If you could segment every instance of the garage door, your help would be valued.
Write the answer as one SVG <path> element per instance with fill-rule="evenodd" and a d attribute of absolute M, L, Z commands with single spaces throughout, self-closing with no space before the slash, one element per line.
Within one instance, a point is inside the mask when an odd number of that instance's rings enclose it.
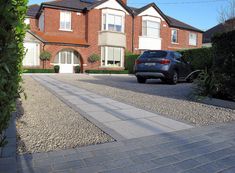
<path fill-rule="evenodd" d="M 23 60 L 23 66 L 38 66 L 40 65 L 39 52 L 39 44 L 37 43 L 24 43 L 25 51 L 26 49 L 26 54 Z"/>

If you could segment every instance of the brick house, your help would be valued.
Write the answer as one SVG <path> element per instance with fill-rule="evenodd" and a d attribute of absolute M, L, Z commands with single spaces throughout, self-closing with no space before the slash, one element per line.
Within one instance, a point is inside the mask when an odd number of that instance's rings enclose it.
<path fill-rule="evenodd" d="M 124 55 L 126 51 L 138 54 L 146 50 L 173 50 L 202 47 L 202 31 L 166 15 L 153 3 L 147 5 L 141 8 L 135 8 L 127 6 L 126 0 L 57 0 L 55 1 L 46 2 L 39 5 L 31 5 L 28 10 L 25 22 L 30 25 L 30 29 L 27 33 L 25 38 L 24 45 L 28 51 L 23 61 L 23 65 L 26 67 L 42 68 L 42 63 L 39 58 L 40 52 L 47 51 L 52 54 L 51 60 L 46 63 L 46 68 L 51 68 L 55 65 L 60 65 L 60 73 L 73 73 L 74 66 L 80 65 L 83 72 L 87 69 L 124 69 Z M 98 54 L 101 58 L 100 62 L 93 63 L 89 62 L 89 57 L 93 54 Z"/>

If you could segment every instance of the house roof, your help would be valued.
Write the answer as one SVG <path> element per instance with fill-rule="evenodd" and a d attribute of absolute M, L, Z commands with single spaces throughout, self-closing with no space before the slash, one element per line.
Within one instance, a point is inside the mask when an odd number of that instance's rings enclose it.
<path fill-rule="evenodd" d="M 39 13 L 40 9 L 43 7 L 50 7 L 64 9 L 69 9 L 78 11 L 89 10 L 90 10 L 103 3 L 107 1 L 108 0 L 54 0 L 56 1 L 45 2 L 40 5 L 42 6 L 37 5 L 33 5 L 29 6 L 27 13 L 28 16 L 31 17 L 36 18 L 36 17 Z M 155 3 L 151 3 L 141 8 L 129 7 L 122 2 L 121 0 L 117 0 L 128 12 L 134 15 L 137 15 L 149 8 L 151 7 L 155 8 L 158 13 L 165 19 L 169 26 L 188 30 L 199 32 L 203 32 L 203 31 L 180 21 L 164 14 L 157 6 Z"/>
<path fill-rule="evenodd" d="M 172 27 L 180 28 L 183 29 L 190 30 L 203 33 L 204 31 L 201 30 L 185 23 L 178 20 L 169 16 L 166 17 L 169 19 L 170 23 L 169 25 Z"/>
<path fill-rule="evenodd" d="M 53 35 L 47 34 L 43 32 L 39 31 L 34 31 L 32 32 L 33 31 L 29 32 L 41 41 L 45 43 L 50 43 L 67 44 L 80 45 L 85 46 L 89 46 L 87 42 L 85 42 L 87 41 L 73 36 L 59 35 Z"/>
<path fill-rule="evenodd" d="M 165 19 L 169 26 L 183 29 L 190 30 L 198 32 L 204 32 L 199 29 L 182 22 L 178 20 L 166 15 L 157 7 L 155 3 L 151 3 L 141 8 L 129 7 L 132 11 L 134 15 L 137 15 L 141 13 L 147 9 L 151 7 L 155 8 L 158 13 Z"/>
<path fill-rule="evenodd" d="M 60 8 L 64 8 L 78 10 L 84 10 L 85 8 L 98 2 L 99 1 L 95 1 L 81 0 L 54 0 L 56 1 L 44 2 L 40 5 L 43 6 L 47 6 Z"/>
<path fill-rule="evenodd" d="M 40 6 L 36 4 L 34 4 L 29 6 L 28 5 L 28 9 L 26 14 L 27 16 L 32 18 L 36 18 L 37 15 L 40 8 Z"/>
<path fill-rule="evenodd" d="M 205 32 L 203 35 L 203 43 L 209 43 L 211 42 L 211 38 L 214 37 L 212 36 L 218 33 L 220 33 L 231 30 L 234 30 L 235 28 L 230 27 L 233 26 L 235 26 L 235 18 L 231 18 L 233 19 L 230 19 L 213 27 L 206 31 Z"/>

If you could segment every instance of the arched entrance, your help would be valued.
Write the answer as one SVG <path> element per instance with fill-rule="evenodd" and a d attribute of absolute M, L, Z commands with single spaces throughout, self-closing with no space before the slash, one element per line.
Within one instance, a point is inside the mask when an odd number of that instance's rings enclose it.
<path fill-rule="evenodd" d="M 57 54 L 54 61 L 54 65 L 59 65 L 60 67 L 60 73 L 74 73 L 74 67 L 76 66 L 80 66 L 80 70 L 82 68 L 81 65 L 81 56 L 77 51 L 70 49 L 64 49 L 57 53 Z"/>

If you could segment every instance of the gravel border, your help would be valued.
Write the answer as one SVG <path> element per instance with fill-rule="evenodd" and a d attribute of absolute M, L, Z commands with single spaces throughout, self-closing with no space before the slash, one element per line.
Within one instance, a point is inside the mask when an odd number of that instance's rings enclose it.
<path fill-rule="evenodd" d="M 46 152 L 56 150 L 66 149 L 79 147 L 84 146 L 109 142 L 114 141 L 114 139 L 105 133 L 97 127 L 82 116 L 77 112 L 70 108 L 61 101 L 55 96 L 43 87 L 29 76 L 23 76 L 24 83 L 23 86 L 27 95 L 27 99 L 22 99 L 21 104 L 18 104 L 18 116 L 16 126 L 17 124 L 18 142 L 18 153 L 25 153 Z"/>
<path fill-rule="evenodd" d="M 95 81 L 101 80 L 94 76 L 90 76 L 81 74 L 82 75 L 65 75 L 49 76 L 61 81 L 63 81 L 76 86 L 113 99 L 125 103 L 141 108 L 145 110 L 151 111 L 170 118 L 187 123 L 192 125 L 199 126 L 209 125 L 217 123 L 221 123 L 233 121 L 235 120 L 235 110 L 228 109 L 200 103 L 192 101 L 187 100 L 183 100 L 172 98 L 164 97 L 156 95 L 152 95 L 143 93 L 139 93 L 134 91 L 117 88 L 104 85 L 96 84 Z M 112 82 L 111 76 L 109 81 L 104 82 Z M 94 81 L 88 83 L 87 80 Z"/>

